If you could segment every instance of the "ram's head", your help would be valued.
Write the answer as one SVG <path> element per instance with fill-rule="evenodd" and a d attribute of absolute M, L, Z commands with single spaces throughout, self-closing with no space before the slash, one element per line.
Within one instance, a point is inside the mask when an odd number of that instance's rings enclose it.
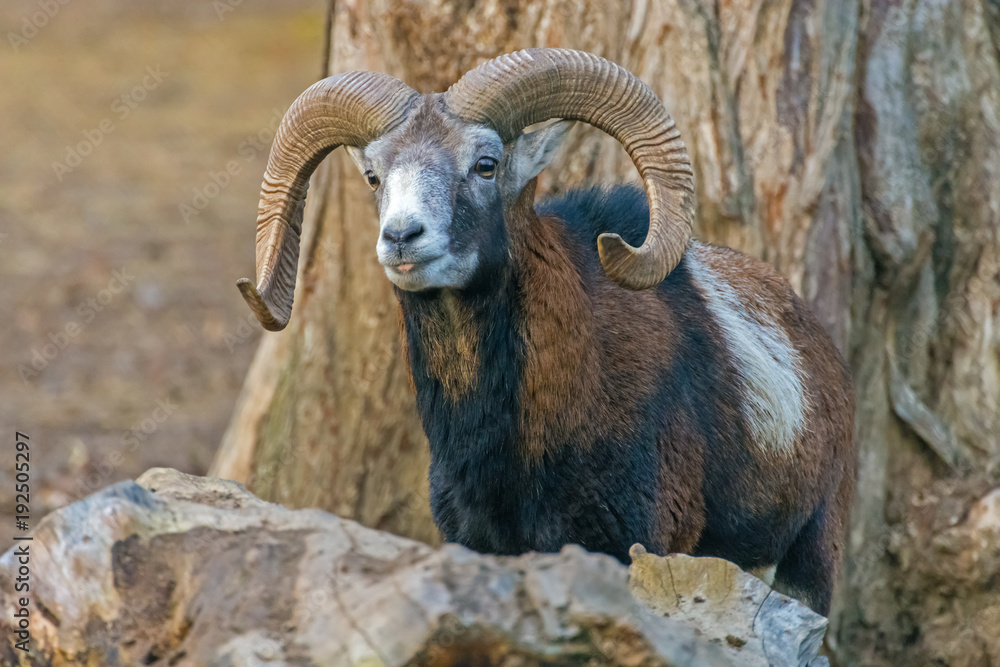
<path fill-rule="evenodd" d="M 461 288 L 490 271 L 506 252 L 505 211 L 550 159 L 569 124 L 561 121 L 531 134 L 521 134 L 526 126 L 552 119 L 587 122 L 620 140 L 643 178 L 650 205 L 650 228 L 644 243 L 635 249 L 615 234 L 602 234 L 597 241 L 602 265 L 611 279 L 629 289 L 644 289 L 659 283 L 679 262 L 689 238 L 693 216 L 693 178 L 689 158 L 673 122 L 651 89 L 624 69 L 592 54 L 559 49 L 534 49 L 501 56 L 466 74 L 445 93 L 421 95 L 390 75 L 367 72 L 350 72 L 315 83 L 294 102 L 279 127 L 264 177 L 257 224 L 257 285 L 246 279 L 239 281 L 241 292 L 266 329 L 284 329 L 290 317 L 297 265 L 303 208 L 310 175 L 329 152 L 343 144 L 376 193 L 381 220 L 376 252 L 390 279 L 402 289 Z"/>

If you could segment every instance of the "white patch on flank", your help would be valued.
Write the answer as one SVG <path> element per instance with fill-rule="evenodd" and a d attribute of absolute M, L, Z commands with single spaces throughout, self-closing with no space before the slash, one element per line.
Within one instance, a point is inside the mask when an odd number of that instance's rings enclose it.
<path fill-rule="evenodd" d="M 743 400 L 741 410 L 755 443 L 766 452 L 790 454 L 797 436 L 804 426 L 806 397 L 800 381 L 800 359 L 785 331 L 777 324 L 767 324 L 759 314 L 751 312 L 731 286 L 701 259 L 702 250 L 693 243 L 686 255 L 687 265 L 695 284 L 705 298 L 708 309 L 715 317 L 721 329 L 741 383 Z"/>

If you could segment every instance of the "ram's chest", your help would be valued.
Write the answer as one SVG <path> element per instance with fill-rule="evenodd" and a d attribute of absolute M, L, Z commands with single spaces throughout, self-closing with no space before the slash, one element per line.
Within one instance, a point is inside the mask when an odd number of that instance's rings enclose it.
<path fill-rule="evenodd" d="M 605 552 L 624 559 L 630 546 L 637 541 L 650 545 L 654 527 L 653 488 L 656 484 L 652 445 L 633 447 L 633 455 L 622 455 L 622 448 L 615 446 L 597 447 L 596 452 L 607 452 L 605 457 L 563 446 L 563 455 L 550 458 L 543 463 L 528 463 L 514 453 L 520 449 L 512 442 L 490 455 L 472 455 L 475 447 L 464 449 L 465 457 L 451 449 L 445 457 L 432 443 L 432 459 L 430 471 L 431 505 L 435 520 L 446 539 L 482 552 L 502 554 L 519 554 L 528 551 L 557 551 L 567 544 L 579 544 L 592 551 Z"/>
<path fill-rule="evenodd" d="M 535 527 L 545 506 L 541 498 L 530 493 L 533 486 L 530 473 L 513 467 L 502 468 L 496 464 L 496 456 L 462 460 L 462 457 L 432 457 L 430 472 L 431 505 L 435 520 L 448 541 L 462 544 L 478 551 L 503 554 L 516 554 L 539 548 Z"/>

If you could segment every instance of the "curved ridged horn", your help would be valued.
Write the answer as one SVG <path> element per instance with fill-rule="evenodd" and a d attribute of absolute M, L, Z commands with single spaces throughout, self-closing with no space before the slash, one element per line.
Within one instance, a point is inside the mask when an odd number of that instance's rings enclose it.
<path fill-rule="evenodd" d="M 506 143 L 517 137 L 527 125 L 554 118 L 583 121 L 611 135 L 623 145 L 643 179 L 650 205 L 650 221 L 647 236 L 640 248 L 633 248 L 617 234 L 605 233 L 598 238 L 598 250 L 604 270 L 611 279 L 626 288 L 637 290 L 657 285 L 679 262 L 690 238 L 694 212 L 694 188 L 691 162 L 675 124 L 653 91 L 625 69 L 593 54 L 563 49 L 530 49 L 500 56 L 463 75 L 447 92 L 448 107 L 460 118 L 492 127 Z"/>
<path fill-rule="evenodd" d="M 303 209 L 310 176 L 327 154 L 340 145 L 364 146 L 395 127 L 404 119 L 418 93 L 394 77 L 385 74 L 369 72 L 351 72 L 330 77 L 314 84 L 298 97 L 286 113 L 276 133 L 261 188 L 256 237 L 256 287 L 248 278 L 240 279 L 237 284 L 245 299 L 266 330 L 279 331 L 287 325 L 291 313 L 296 277 Z"/>

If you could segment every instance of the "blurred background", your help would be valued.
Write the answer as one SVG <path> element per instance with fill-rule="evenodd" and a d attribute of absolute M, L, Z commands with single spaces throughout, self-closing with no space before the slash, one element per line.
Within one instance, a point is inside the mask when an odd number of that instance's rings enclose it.
<path fill-rule="evenodd" d="M 858 481 L 844 566 L 826 640 L 840 664 L 1000 665 L 1000 150 L 1000 0 L 880 0 L 737 2 L 702 0 L 148 0 L 5 0 L 0 8 L 0 287 L 0 418 L 7 442 L 0 442 L 0 515 L 11 510 L 14 430 L 31 436 L 33 518 L 155 465 L 237 479 L 265 499 L 294 507 L 319 507 L 375 527 L 434 543 L 439 540 L 427 503 L 427 450 L 401 360 L 394 298 L 372 251 L 374 214 L 369 189 L 340 150 L 314 175 L 307 207 L 295 314 L 285 332 L 263 336 L 235 288 L 235 279 L 253 275 L 255 214 L 261 178 L 276 122 L 298 93 L 326 73 L 362 69 L 391 73 L 422 92 L 440 91 L 489 57 L 529 46 L 560 46 L 596 52 L 631 69 L 666 102 L 691 153 L 697 190 L 696 237 L 741 249 L 774 265 L 809 304 L 851 365 L 857 390 Z M 581 183 L 636 179 L 621 146 L 592 129 L 576 127 L 539 183 L 540 195 Z"/>
<path fill-rule="evenodd" d="M 214 2 L 191 0 L 52 2 L 57 11 L 45 11 L 37 1 L 5 0 L 0 6 L 0 265 L 0 422 L 12 438 L 16 429 L 32 438 L 32 519 L 74 499 L 158 465 L 204 475 L 217 447 L 260 334 L 235 286 L 235 279 L 253 273 L 257 196 L 274 129 L 291 100 L 321 75 L 326 3 L 321 0 Z M 0 525 L 7 525 L 13 502 L 12 449 L 4 446 L 0 474 Z M 10 545 L 10 530 L 0 531 L 0 550 Z"/>

